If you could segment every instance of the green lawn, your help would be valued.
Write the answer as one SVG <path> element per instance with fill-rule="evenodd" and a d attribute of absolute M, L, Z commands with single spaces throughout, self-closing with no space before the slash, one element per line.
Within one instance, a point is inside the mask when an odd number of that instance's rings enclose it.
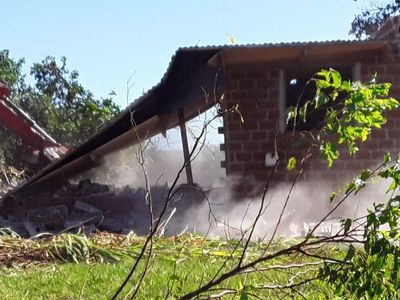
<path fill-rule="evenodd" d="M 118 243 L 111 239 L 101 245 L 102 257 L 92 251 L 85 257 L 74 257 L 82 262 L 63 262 L 56 257 L 48 256 L 41 263 L 16 264 L 10 267 L 0 267 L 0 281 L 1 299 L 109 299 L 125 278 L 142 244 L 142 240 L 134 239 Z M 156 241 L 148 274 L 145 278 L 137 299 L 164 299 L 170 290 L 169 298 L 173 299 L 195 289 L 209 280 L 223 264 L 229 255 L 235 242 L 212 241 L 196 236 L 188 236 L 177 239 L 160 239 Z M 311 276 L 317 273 L 318 266 L 313 266 L 306 268 L 297 268 L 291 271 L 286 269 L 245 274 L 227 280 L 221 287 L 226 287 L 239 291 L 235 294 L 231 294 L 222 299 L 239 299 L 241 289 L 246 288 L 252 300 L 252 294 L 257 294 L 261 299 L 286 298 L 290 299 L 300 297 L 294 290 L 281 291 L 271 290 L 262 291 L 256 288 L 258 285 L 286 284 L 289 278 L 300 271 L 306 271 L 300 276 Z M 319 282 L 296 289 L 308 299 L 320 299 L 323 294 L 330 295 L 328 288 Z M 292 256 L 269 262 L 262 266 L 279 265 L 304 262 L 311 260 L 298 256 Z M 253 244 L 249 250 L 247 260 L 257 257 L 263 250 L 264 244 Z M 131 281 L 137 284 L 139 275 L 143 269 L 143 263 Z M 225 266 L 224 271 L 229 269 L 236 263 L 239 252 L 232 261 Z M 132 287 L 132 284 L 124 290 L 122 299 L 127 295 Z M 91 244 L 100 249 L 100 239 Z M 59 244 L 56 251 L 63 252 Z M 68 261 L 68 256 L 64 254 L 63 259 Z M 219 289 L 211 294 L 220 293 Z M 106 251 L 112 251 L 110 256 Z"/>

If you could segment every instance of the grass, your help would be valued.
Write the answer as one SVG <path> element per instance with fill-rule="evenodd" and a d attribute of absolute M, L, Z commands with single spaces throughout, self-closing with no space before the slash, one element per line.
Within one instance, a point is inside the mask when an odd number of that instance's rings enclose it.
<path fill-rule="evenodd" d="M 28 241 L 17 237 L 3 236 L 0 240 L 0 251 L 6 244 L 9 250 L 11 245 L 15 243 L 15 248 L 25 245 L 24 254 L 30 246 L 37 256 L 26 256 L 24 261 L 20 255 L 14 264 L 3 265 L 0 269 L 0 287 L 2 299 L 110 299 L 127 274 L 142 245 L 143 240 L 134 236 L 123 236 L 104 234 L 96 235 L 90 238 L 68 234 L 40 241 Z M 193 235 L 187 235 L 182 237 L 169 239 L 165 238 L 158 239 L 155 244 L 154 253 L 149 272 L 142 285 L 138 299 L 164 299 L 168 292 L 171 299 L 195 289 L 210 279 L 230 255 L 235 242 L 212 240 Z M 284 298 L 285 293 L 270 290 L 260 291 L 256 287 L 263 284 L 284 284 L 295 274 L 302 271 L 301 276 L 311 276 L 317 273 L 318 265 L 290 270 L 286 269 L 244 274 L 227 280 L 222 287 L 231 289 L 237 293 L 225 296 L 226 299 L 239 298 L 242 290 L 247 290 L 249 294 L 256 293 L 263 299 Z M 308 299 L 318 299 L 322 294 L 330 295 L 328 287 L 320 283 L 300 287 L 302 294 Z M 290 256 L 269 262 L 263 266 L 310 262 L 311 259 L 300 256 Z M 251 260 L 262 253 L 264 244 L 255 243 L 250 246 L 246 259 Z M 239 252 L 222 270 L 229 270 L 237 261 Z M 138 277 L 143 268 L 142 264 L 131 282 L 138 283 Z M 124 289 L 122 299 L 128 296 L 133 284 Z M 288 298 L 299 296 L 294 290 L 289 290 Z M 276 247 L 283 247 L 285 242 L 281 241 Z M 336 251 L 335 248 L 321 251 Z M 218 289 L 211 294 L 220 293 Z"/>

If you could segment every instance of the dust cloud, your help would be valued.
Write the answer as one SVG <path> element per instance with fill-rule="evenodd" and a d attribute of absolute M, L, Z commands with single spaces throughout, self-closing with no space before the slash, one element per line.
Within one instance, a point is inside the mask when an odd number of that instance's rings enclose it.
<path fill-rule="evenodd" d="M 260 209 L 261 203 L 261 197 L 252 199 L 243 199 L 239 202 L 232 200 L 229 188 L 221 187 L 208 192 L 208 200 L 183 212 L 184 216 L 180 218 L 180 223 L 173 226 L 175 228 L 185 228 L 203 234 L 228 238 L 238 238 L 250 229 Z M 343 196 L 339 191 L 336 201 L 330 202 L 329 198 L 332 191 L 330 183 L 314 182 L 301 182 L 291 193 L 286 208 L 282 214 L 280 224 L 276 235 L 288 237 L 304 236 L 310 228 L 326 216 Z M 325 221 L 319 229 L 318 234 L 331 234 L 340 229 L 340 220 L 344 218 L 354 218 L 367 215 L 367 209 L 372 207 L 372 203 L 380 203 L 389 197 L 383 192 L 389 187 L 385 181 L 371 183 L 355 196 L 348 197 L 344 203 Z M 261 217 L 254 231 L 254 238 L 261 239 L 270 237 L 275 228 L 289 193 L 290 184 L 280 184 L 269 191 L 265 199 Z M 171 234 L 176 234 L 172 229 Z"/>
<path fill-rule="evenodd" d="M 178 194 L 178 199 L 172 203 L 164 219 L 171 217 L 166 226 L 166 234 L 173 235 L 188 231 L 210 236 L 226 238 L 238 238 L 247 231 L 252 225 L 261 205 L 261 197 L 234 201 L 231 191 L 231 186 L 235 184 L 235 178 L 224 178 L 224 170 L 220 168 L 220 161 L 224 158 L 217 145 L 210 145 L 203 148 L 192 165 L 195 181 L 205 193 L 201 193 L 196 190 L 187 189 L 183 192 Z M 300 181 L 291 192 L 286 208 L 283 213 L 277 234 L 281 236 L 301 236 L 307 233 L 310 227 L 327 214 L 337 203 L 328 201 L 332 192 L 337 192 L 336 202 L 342 197 L 341 188 L 333 187 L 330 181 Z M 133 147 L 108 156 L 105 164 L 92 175 L 94 181 L 121 187 L 127 185 L 134 188 L 143 187 L 145 183 L 142 169 L 137 159 L 138 150 Z M 180 150 L 175 149 L 165 150 L 150 144 L 145 152 L 145 169 L 150 182 L 150 186 L 165 187 L 165 192 L 161 193 L 154 205 L 160 206 L 165 202 L 166 192 L 176 176 L 183 162 L 183 156 Z M 321 230 L 328 234 L 339 229 L 340 219 L 349 217 L 353 218 L 365 215 L 372 204 L 387 199 L 385 194 L 388 184 L 382 180 L 370 183 L 355 196 L 350 197 L 329 217 L 330 221 L 325 222 Z M 279 184 L 268 191 L 266 196 L 262 215 L 255 229 L 254 238 L 268 238 L 274 230 L 290 190 L 290 184 Z M 186 183 L 185 172 L 182 172 L 177 185 Z"/>
<path fill-rule="evenodd" d="M 207 132 L 211 142 L 202 142 L 201 151 L 195 153 L 192 165 L 194 180 L 201 190 L 186 188 L 173 200 L 165 217 L 165 233 L 172 235 L 187 231 L 228 238 L 238 238 L 251 227 L 260 209 L 261 198 L 243 199 L 234 202 L 231 190 L 237 179 L 233 178 L 226 178 L 224 169 L 220 168 L 220 162 L 225 160 L 223 152 L 219 151 L 219 143 L 223 143 L 223 138 L 216 133 L 218 123 Z M 181 146 L 180 133 L 178 129 L 168 130 L 166 138 L 161 135 L 156 136 L 140 147 L 136 145 L 121 151 L 113 153 L 104 158 L 104 165 L 87 173 L 82 177 L 91 177 L 92 181 L 117 187 L 143 188 L 146 184 L 143 168 L 139 162 L 142 157 L 149 186 L 157 188 L 157 197 L 153 204 L 159 208 L 163 205 L 169 188 L 176 177 L 184 161 Z M 277 234 L 281 236 L 300 236 L 306 234 L 309 228 L 320 220 L 335 206 L 336 202 L 331 203 L 329 199 L 332 192 L 338 192 L 337 199 L 341 199 L 341 187 L 333 186 L 330 181 L 319 180 L 317 181 L 300 181 L 292 191 L 282 216 Z M 339 220 L 343 218 L 353 218 L 365 215 L 372 204 L 387 199 L 385 192 L 387 185 L 384 181 L 377 181 L 369 184 L 356 195 L 348 198 L 331 216 L 322 228 L 329 233 L 339 226 Z M 274 230 L 290 191 L 290 184 L 279 184 L 270 189 L 266 196 L 262 215 L 255 229 L 254 238 L 268 238 Z M 190 148 L 193 146 L 194 138 L 202 124 L 201 119 L 189 131 Z M 184 170 L 179 178 L 177 186 L 184 185 L 186 181 Z M 143 199 L 135 199 L 135 201 L 146 201 Z"/>

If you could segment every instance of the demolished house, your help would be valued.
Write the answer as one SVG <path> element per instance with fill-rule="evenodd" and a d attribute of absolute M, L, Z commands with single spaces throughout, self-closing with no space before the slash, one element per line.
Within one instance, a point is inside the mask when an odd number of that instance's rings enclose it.
<path fill-rule="evenodd" d="M 188 160 L 189 150 L 185 122 L 216 105 L 222 94 L 221 108 L 227 108 L 237 104 L 241 114 L 224 114 L 223 125 L 218 131 L 224 136 L 225 141 L 220 147 L 226 158 L 221 164 L 228 178 L 234 178 L 234 195 L 239 200 L 249 194 L 255 193 L 272 171 L 277 159 L 283 162 L 274 177 L 274 182 L 292 181 L 297 174 L 285 171 L 285 160 L 294 155 L 300 158 L 305 150 L 301 147 L 293 147 L 293 140 L 301 135 L 301 131 L 311 130 L 319 120 L 314 120 L 294 133 L 285 123 L 285 109 L 296 102 L 304 85 L 314 73 L 322 69 L 331 67 L 339 71 L 345 79 L 367 81 L 377 72 L 379 82 L 392 82 L 391 97 L 400 98 L 400 20 L 396 17 L 388 20 L 378 31 L 372 39 L 363 41 L 334 41 L 198 47 L 182 48 L 176 52 L 162 80 L 88 140 L 16 188 L 2 199 L 0 211 L 2 218 L 11 224 L 23 220 L 23 227 L 31 234 L 47 229 L 74 227 L 78 224 L 94 224 L 103 229 L 121 231 L 127 227 L 144 226 L 131 220 L 133 215 L 126 215 L 127 211 L 135 211 L 140 215 L 145 208 L 145 204 L 138 204 L 139 198 L 144 198 L 145 191 L 125 188 L 111 190 L 106 185 L 94 184 L 84 179 L 74 185 L 69 181 L 71 177 L 102 164 L 102 157 L 178 126 L 181 131 L 183 156 L 187 161 L 185 171 L 188 185 L 194 185 L 191 166 Z M 392 111 L 387 114 L 388 122 L 382 129 L 373 132 L 370 140 L 361 146 L 357 156 L 345 156 L 327 173 L 326 164 L 316 156 L 306 163 L 302 178 L 340 182 L 353 176 L 363 169 L 373 166 L 388 152 L 397 154 L 400 147 L 400 111 Z M 187 206 L 201 200 L 199 195 L 191 195 L 187 201 L 183 200 L 180 205 Z M 159 189 L 160 198 L 165 197 L 165 190 Z M 209 97 L 210 93 L 220 96 Z"/>

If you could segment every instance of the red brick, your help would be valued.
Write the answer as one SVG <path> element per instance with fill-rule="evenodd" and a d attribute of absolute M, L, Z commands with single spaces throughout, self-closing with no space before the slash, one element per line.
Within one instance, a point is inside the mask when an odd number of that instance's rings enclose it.
<path fill-rule="evenodd" d="M 269 176 L 269 172 L 266 170 L 264 171 L 257 171 L 253 173 L 254 178 L 261 181 L 265 181 L 267 180 Z"/>
<path fill-rule="evenodd" d="M 259 99 L 268 99 L 268 92 L 264 89 L 257 88 L 259 89 L 255 89 L 249 90 L 247 91 L 247 95 L 248 99 L 250 99 L 256 101 Z"/>
<path fill-rule="evenodd" d="M 229 74 L 231 79 L 241 79 L 246 78 L 246 71 L 241 69 L 237 70 L 233 70 L 227 73 Z"/>
<path fill-rule="evenodd" d="M 241 101 L 239 105 L 239 111 L 243 113 L 245 117 L 248 112 L 252 112 L 256 110 L 256 101 L 253 100 L 253 101 L 246 99 L 246 101 Z"/>
<path fill-rule="evenodd" d="M 234 142 L 230 142 L 228 145 L 229 152 L 230 151 L 238 151 L 242 150 L 242 143 L 238 142 L 232 143 Z"/>
<path fill-rule="evenodd" d="M 249 79 L 253 79 L 263 77 L 267 74 L 266 73 L 264 70 L 251 69 L 247 71 L 247 78 Z"/>
<path fill-rule="evenodd" d="M 234 152 L 231 152 L 227 153 L 228 155 L 227 154 L 229 161 L 234 161 L 235 157 L 235 156 Z"/>
<path fill-rule="evenodd" d="M 250 139 L 250 135 L 249 132 L 245 131 L 236 131 L 234 132 L 230 132 L 229 135 L 228 139 L 232 140 L 233 141 L 246 141 Z"/>
<path fill-rule="evenodd" d="M 361 151 L 360 151 L 356 154 L 356 158 L 359 159 L 371 159 L 372 157 L 372 151 L 371 151 L 364 149 Z"/>
<path fill-rule="evenodd" d="M 360 149 L 373 150 L 377 150 L 378 148 L 378 141 L 377 139 L 373 140 L 375 139 L 369 139 L 368 141 L 360 145 Z"/>
<path fill-rule="evenodd" d="M 392 65 L 387 65 L 386 67 L 386 71 L 388 74 L 392 74 L 390 73 L 397 75 L 397 74 L 400 70 L 400 68 L 398 64 L 390 64 Z"/>
<path fill-rule="evenodd" d="M 277 128 L 278 116 L 274 116 L 274 117 L 275 118 L 264 121 L 260 121 L 259 123 L 260 129 L 275 129 Z"/>
<path fill-rule="evenodd" d="M 237 122 L 228 122 L 228 129 L 230 132 L 239 131 L 240 131 L 240 121 L 235 121 Z"/>
<path fill-rule="evenodd" d="M 246 121 L 242 123 L 241 122 L 240 126 L 242 130 L 256 130 L 258 129 L 258 125 L 257 121 Z M 254 119 L 247 117 L 246 116 L 246 120 L 254 120 Z"/>
<path fill-rule="evenodd" d="M 244 166 L 244 170 L 253 171 L 262 169 L 263 165 L 262 163 L 258 162 L 245 162 L 243 168 Z"/>
<path fill-rule="evenodd" d="M 277 77 L 279 73 L 279 70 L 276 68 L 271 68 L 273 69 L 269 69 L 268 76 L 271 77 Z"/>
<path fill-rule="evenodd" d="M 249 119 L 259 121 L 265 119 L 266 119 L 268 115 L 267 111 L 251 111 L 253 112 L 249 112 L 246 114 Z"/>
<path fill-rule="evenodd" d="M 400 138 L 400 129 L 391 129 L 387 131 L 389 139 L 390 138 Z"/>
<path fill-rule="evenodd" d="M 380 150 L 376 151 L 372 151 L 372 158 L 374 159 L 378 159 L 379 161 L 379 159 L 383 160 L 384 156 L 384 155 L 388 152 L 383 150 Z"/>
<path fill-rule="evenodd" d="M 228 116 L 228 121 L 230 121 L 237 122 L 239 125 L 240 120 L 241 122 L 241 117 L 239 113 L 235 112 L 231 112 L 233 113 L 229 113 Z"/>
<path fill-rule="evenodd" d="M 399 118 L 400 116 L 400 109 L 396 109 L 396 110 L 389 111 L 387 114 L 388 119 L 389 118 L 386 124 L 385 123 L 385 128 L 386 126 L 388 127 L 392 126 L 395 124 L 391 121 L 394 121 L 395 118 Z"/>
<path fill-rule="evenodd" d="M 310 165 L 312 166 L 310 166 L 313 171 L 327 170 L 328 167 L 327 166 L 326 162 L 325 162 L 321 160 L 315 160 L 317 161 L 313 161 Z"/>
<path fill-rule="evenodd" d="M 276 89 L 269 89 L 268 92 L 268 97 L 271 99 L 277 99 L 279 96 L 278 90 Z"/>
<path fill-rule="evenodd" d="M 348 161 L 345 166 L 346 168 L 346 170 L 361 170 L 363 168 L 363 164 L 361 160 L 357 161 Z"/>
<path fill-rule="evenodd" d="M 232 162 L 230 166 L 230 169 L 232 172 L 237 171 L 242 171 L 243 169 L 243 165 L 240 163 L 235 162 L 235 163 Z"/>
<path fill-rule="evenodd" d="M 257 108 L 260 110 L 266 111 L 271 108 L 271 106 L 275 105 L 275 103 L 274 101 L 270 101 L 269 97 L 268 99 L 258 99 L 257 102 Z"/>
<path fill-rule="evenodd" d="M 279 182 L 286 181 L 287 181 L 288 177 L 287 175 L 287 171 L 282 171 L 284 172 L 278 172 L 273 175 L 272 180 L 275 181 Z"/>
<path fill-rule="evenodd" d="M 247 97 L 247 92 L 242 90 L 237 90 L 239 91 L 232 91 L 231 94 L 232 101 L 234 101 L 236 99 L 242 99 Z"/>
<path fill-rule="evenodd" d="M 259 139 L 263 140 L 266 139 L 267 136 L 266 131 L 254 131 L 252 132 L 251 133 L 251 140 L 261 140 Z"/>
<path fill-rule="evenodd" d="M 347 162 L 343 160 L 342 160 L 338 159 L 340 160 L 335 161 L 334 165 L 332 169 L 335 171 L 341 171 L 346 169 Z M 325 161 L 325 168 L 328 169 L 327 163 Z"/>
<path fill-rule="evenodd" d="M 400 88 L 396 86 L 392 86 L 390 90 L 390 96 L 395 97 L 393 98 L 398 98 L 400 94 Z"/>
<path fill-rule="evenodd" d="M 255 87 L 255 82 L 252 80 L 240 80 L 239 83 L 239 88 L 242 90 L 246 90 L 251 89 Z"/>
<path fill-rule="evenodd" d="M 387 134 L 386 130 L 382 128 L 383 129 L 376 129 L 371 132 L 371 139 L 383 139 L 387 138 L 388 135 Z"/>
<path fill-rule="evenodd" d="M 269 89 L 277 89 L 278 87 L 278 82 L 277 78 L 268 78 L 266 79 L 256 80 L 255 83 L 258 88 L 261 88 L 266 91 Z"/>
<path fill-rule="evenodd" d="M 273 151 L 274 147 L 275 149 L 274 140 L 270 140 L 266 141 L 261 141 L 260 145 L 261 149 L 266 150 L 264 151 L 269 151 L 271 148 Z"/>
<path fill-rule="evenodd" d="M 378 141 L 379 149 L 388 151 L 393 149 L 395 147 L 395 143 L 394 140 L 388 139 L 384 140 L 380 140 Z"/>
<path fill-rule="evenodd" d="M 361 69 L 361 73 L 362 77 L 366 76 L 364 75 L 368 73 L 369 66 L 366 64 L 362 64 Z M 363 81 L 366 79 L 362 78 Z"/>
<path fill-rule="evenodd" d="M 372 65 L 374 66 L 370 66 L 368 71 L 372 74 L 377 73 L 378 75 L 380 78 L 381 76 L 379 76 L 380 74 L 385 74 L 385 66 L 383 65 Z"/>
<path fill-rule="evenodd" d="M 391 131 L 391 128 L 395 128 L 395 122 L 394 117 L 397 117 L 393 115 L 395 114 L 391 115 L 390 116 L 388 112 L 388 115 L 389 119 L 387 121 L 384 126 L 385 126 L 385 129 L 390 129 Z M 400 114 L 399 115 L 400 117 Z"/>
<path fill-rule="evenodd" d="M 236 80 L 230 80 L 230 81 L 226 83 L 225 87 L 227 88 L 225 89 L 232 90 L 237 90 L 239 86 L 238 83 L 238 81 Z"/>
<path fill-rule="evenodd" d="M 265 157 L 265 153 L 267 152 L 262 151 L 264 152 L 253 152 L 253 160 L 258 161 L 260 161 L 264 163 Z"/>
<path fill-rule="evenodd" d="M 243 150 L 251 152 L 251 151 L 258 150 L 259 148 L 259 143 L 257 142 L 245 142 L 247 143 L 243 143 Z"/>
<path fill-rule="evenodd" d="M 235 159 L 238 161 L 250 161 L 251 159 L 251 154 L 247 152 L 239 152 L 241 153 L 236 153 L 235 155 Z"/>

